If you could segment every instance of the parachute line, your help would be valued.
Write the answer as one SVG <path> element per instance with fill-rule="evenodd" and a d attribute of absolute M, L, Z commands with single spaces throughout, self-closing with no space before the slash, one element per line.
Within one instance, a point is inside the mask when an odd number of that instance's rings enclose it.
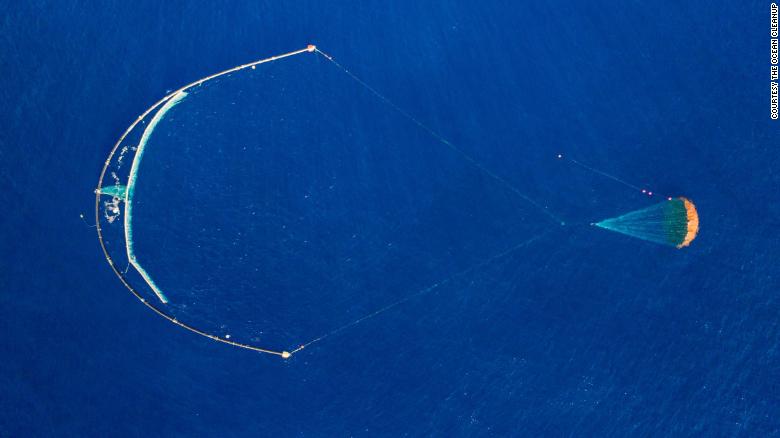
<path fill-rule="evenodd" d="M 321 55 L 389 107 L 426 132 L 439 142 L 457 153 L 468 162 L 483 173 L 501 184 L 516 195 L 542 212 L 557 224 L 562 226 L 566 224 L 560 217 L 525 194 L 520 191 L 517 187 L 501 176 L 490 170 L 462 149 L 458 147 L 437 131 L 425 124 L 389 99 L 338 62 L 331 56 L 317 48 L 314 50 Z"/>
<path fill-rule="evenodd" d="M 557 158 L 563 159 L 584 169 L 592 173 L 605 177 L 634 190 L 651 197 L 655 195 L 668 199 L 672 198 L 654 191 L 634 185 L 616 176 L 583 163 L 560 153 Z"/>
<path fill-rule="evenodd" d="M 423 296 L 455 280 L 479 269 L 520 249 L 542 238 L 552 231 L 548 230 L 531 238 L 509 248 L 461 271 L 455 273 L 444 279 L 429 286 L 382 307 L 368 314 L 341 326 L 303 344 L 291 351 L 291 355 L 299 351 L 326 338 L 336 334 L 406 303 L 413 299 Z"/>

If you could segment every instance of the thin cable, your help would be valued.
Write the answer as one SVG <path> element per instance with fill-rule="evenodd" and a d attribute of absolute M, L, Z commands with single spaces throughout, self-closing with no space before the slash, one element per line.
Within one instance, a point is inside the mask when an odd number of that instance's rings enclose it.
<path fill-rule="evenodd" d="M 598 175 L 608 178 L 643 194 L 651 197 L 655 195 L 671 200 L 673 198 L 648 189 L 639 187 L 613 175 L 597 169 L 585 164 L 572 158 L 559 154 L 558 159 L 562 158 L 587 170 Z"/>
<path fill-rule="evenodd" d="M 515 194 L 524 200 L 543 212 L 552 220 L 561 226 L 565 225 L 565 221 L 552 212 L 545 206 L 543 206 L 523 193 L 507 180 L 490 170 L 470 155 L 437 132 L 397 105 L 357 76 L 348 69 L 339 63 L 331 56 L 323 52 L 316 47 L 314 50 L 336 66 L 351 78 L 391 108 L 425 131 L 438 141 L 459 154 L 466 160 L 482 172 L 500 183 Z"/>
<path fill-rule="evenodd" d="M 548 230 L 540 234 L 507 249 L 463 270 L 456 273 L 432 285 L 404 297 L 355 320 L 334 329 L 312 340 L 307 342 L 292 350 L 289 354 L 294 354 L 303 349 L 322 340 L 377 316 L 387 311 L 406 303 L 411 300 L 426 294 L 457 279 L 510 254 L 540 239 L 552 231 Z"/>

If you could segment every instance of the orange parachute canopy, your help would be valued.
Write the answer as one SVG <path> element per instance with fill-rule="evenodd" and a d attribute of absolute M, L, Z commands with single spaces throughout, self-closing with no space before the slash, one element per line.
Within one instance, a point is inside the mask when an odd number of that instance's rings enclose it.
<path fill-rule="evenodd" d="M 642 209 L 630 212 L 617 217 L 606 219 L 594 224 L 599 227 L 648 241 L 682 248 L 690 245 L 697 235 L 699 230 L 699 217 L 695 206 L 692 201 L 684 197 L 669 199 L 661 203 Z"/>

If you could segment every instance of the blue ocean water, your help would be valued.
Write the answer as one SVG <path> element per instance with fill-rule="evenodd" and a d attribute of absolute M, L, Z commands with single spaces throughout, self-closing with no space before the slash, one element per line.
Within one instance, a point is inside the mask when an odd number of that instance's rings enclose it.
<path fill-rule="evenodd" d="M 777 271 L 777 125 L 768 116 L 769 3 L 702 2 L 651 4 L 640 2 L 491 2 L 448 4 L 365 2 L 354 4 L 245 2 L 219 6 L 190 2 L 96 4 L 92 2 L 33 2 L 4 5 L 0 51 L 4 76 L 0 163 L 2 218 L 0 436 L 780 436 Z M 240 202 L 253 194 L 275 209 L 307 187 L 318 203 L 285 206 L 301 213 L 296 232 L 317 248 L 297 246 L 289 253 L 309 264 L 301 272 L 267 270 L 278 288 L 309 284 L 319 274 L 333 283 L 305 288 L 295 300 L 278 300 L 272 315 L 295 315 L 304 301 L 308 317 L 294 321 L 299 332 L 317 335 L 395 298 L 435 283 L 514 244 L 539 236 L 537 241 L 384 314 L 311 346 L 287 361 L 222 345 L 177 328 L 148 310 L 126 291 L 104 260 L 93 229 L 78 216 L 91 217 L 98 174 L 113 143 L 138 114 L 172 89 L 230 66 L 315 43 L 396 103 L 571 225 L 562 227 L 443 148 L 327 64 L 300 68 L 320 73 L 289 100 L 274 92 L 265 97 L 289 106 L 291 120 L 335 130 L 303 132 L 275 122 L 262 139 L 296 147 L 285 160 L 259 169 L 291 176 L 290 197 L 244 178 L 233 184 Z M 641 186 L 694 199 L 701 215 L 701 234 L 689 249 L 675 251 L 586 226 L 592 221 L 648 205 L 652 201 L 616 183 L 552 158 L 560 152 Z M 172 239 L 161 256 L 171 285 L 186 285 L 202 262 L 185 249 L 189 239 Z M 234 154 L 181 173 L 180 185 L 228 165 Z M 263 287 L 250 296 L 220 292 L 234 304 L 262 305 Z M 331 198 L 321 188 L 333 177 L 353 183 Z M 219 283 L 248 291 L 247 275 L 225 275 Z M 204 186 L 196 199 L 225 206 L 225 199 Z M 346 256 L 353 250 L 356 264 L 335 263 L 306 254 Z M 275 71 L 280 82 L 303 74 L 289 63 Z M 305 102 L 333 106 L 342 112 L 307 113 Z M 348 224 L 365 232 L 361 245 L 349 246 Z M 298 333 L 268 328 L 286 347 Z M 214 171 L 214 186 L 225 186 L 228 171 Z M 184 186 L 170 186 L 184 201 L 194 195 Z M 212 315 L 217 327 L 225 313 L 211 305 Z M 223 225 L 200 217 L 198 224 Z"/>

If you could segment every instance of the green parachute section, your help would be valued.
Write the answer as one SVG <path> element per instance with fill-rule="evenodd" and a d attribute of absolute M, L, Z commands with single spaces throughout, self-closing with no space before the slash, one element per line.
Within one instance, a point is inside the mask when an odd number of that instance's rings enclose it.
<path fill-rule="evenodd" d="M 697 212 L 693 202 L 683 197 L 669 199 L 661 203 L 642 209 L 630 212 L 620 216 L 603 220 L 593 224 L 598 227 L 648 241 L 680 248 L 688 246 L 698 233 L 699 223 Z"/>

